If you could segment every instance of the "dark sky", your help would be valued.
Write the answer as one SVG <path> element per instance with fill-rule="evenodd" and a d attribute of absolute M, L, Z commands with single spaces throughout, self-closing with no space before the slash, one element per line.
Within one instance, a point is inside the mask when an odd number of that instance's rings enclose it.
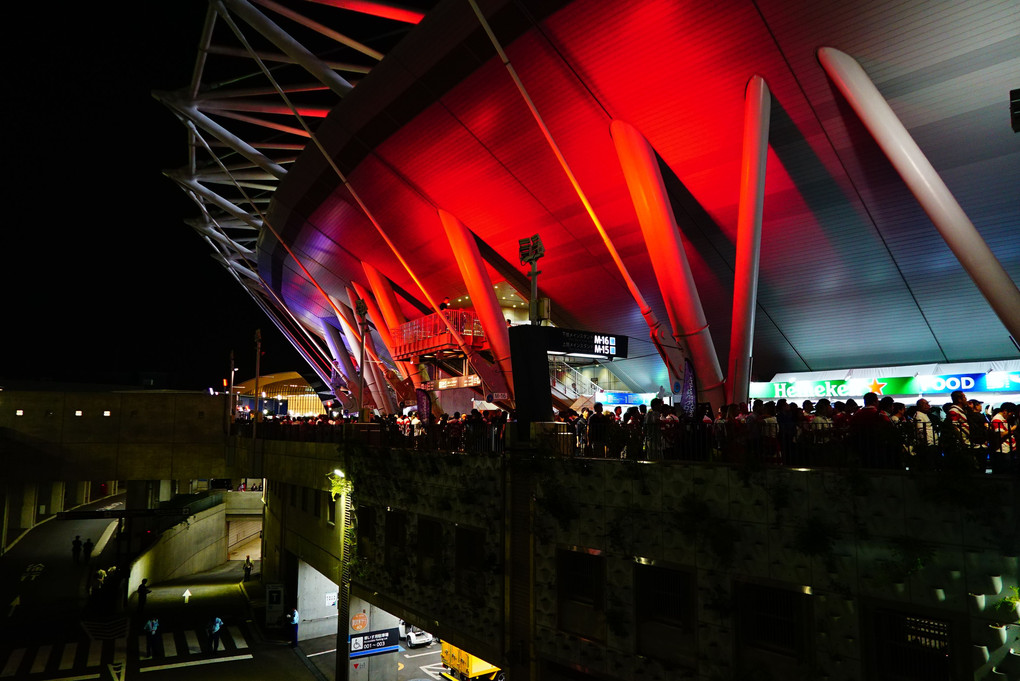
<path fill-rule="evenodd" d="M 254 375 L 254 331 L 261 327 L 264 340 L 263 373 L 303 368 L 297 355 L 241 287 L 210 256 L 211 250 L 183 220 L 198 216 L 197 207 L 160 172 L 186 164 L 186 138 L 183 126 L 149 94 L 154 90 L 176 90 L 189 82 L 207 4 L 200 0 L 159 0 L 133 5 L 121 3 L 26 3 L 5 36 L 6 76 L 3 255 L 0 265 L 4 297 L 0 345 L 0 384 L 42 380 L 75 383 L 137 384 L 144 373 L 163 373 L 162 388 L 201 389 L 218 385 L 227 374 L 231 349 L 235 352 L 240 379 Z"/>

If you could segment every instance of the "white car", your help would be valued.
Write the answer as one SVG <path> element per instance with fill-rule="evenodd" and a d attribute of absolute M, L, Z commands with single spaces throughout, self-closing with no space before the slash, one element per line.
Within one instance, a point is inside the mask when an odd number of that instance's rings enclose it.
<path fill-rule="evenodd" d="M 415 628 L 407 632 L 406 645 L 409 648 L 420 646 L 427 645 L 433 642 L 434 638 L 431 633 Z"/>

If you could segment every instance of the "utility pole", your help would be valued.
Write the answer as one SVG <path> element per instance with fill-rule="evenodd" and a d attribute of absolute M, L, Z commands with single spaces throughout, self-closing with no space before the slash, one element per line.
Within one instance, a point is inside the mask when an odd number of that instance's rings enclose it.
<path fill-rule="evenodd" d="M 355 305 L 355 311 L 358 316 L 361 329 L 361 341 L 359 365 L 359 412 L 358 421 L 361 423 L 368 423 L 367 413 L 365 406 L 364 392 L 365 386 L 365 347 L 367 343 L 367 322 L 366 318 L 367 312 L 367 305 L 363 299 L 358 298 Z"/>
<path fill-rule="evenodd" d="M 261 419 L 261 410 L 259 409 L 260 387 L 260 368 L 261 346 L 262 339 L 261 334 L 261 329 L 256 329 L 255 335 L 256 355 L 255 362 L 254 409 L 252 430 L 253 440 L 253 445 L 256 439 L 256 434 L 257 424 Z"/>

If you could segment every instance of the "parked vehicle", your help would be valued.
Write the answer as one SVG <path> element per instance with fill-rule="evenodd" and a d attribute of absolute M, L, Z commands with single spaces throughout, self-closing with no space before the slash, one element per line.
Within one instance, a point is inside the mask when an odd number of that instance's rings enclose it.
<path fill-rule="evenodd" d="M 412 627 L 407 633 L 406 640 L 406 644 L 407 648 L 413 648 L 418 646 L 427 645 L 433 642 L 434 638 L 431 634 L 416 627 Z"/>
<path fill-rule="evenodd" d="M 461 681 L 504 681 L 504 673 L 497 667 L 444 641 L 442 641 L 441 660 L 448 672 L 442 675 L 447 678 L 455 678 Z"/>

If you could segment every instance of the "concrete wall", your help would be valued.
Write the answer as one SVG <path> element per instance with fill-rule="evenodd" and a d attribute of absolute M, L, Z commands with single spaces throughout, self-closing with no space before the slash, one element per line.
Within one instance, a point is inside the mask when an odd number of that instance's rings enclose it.
<path fill-rule="evenodd" d="M 223 413 L 227 406 L 227 397 L 196 393 L 70 393 L 2 391 L 0 395 L 0 453 L 9 464 L 4 472 L 13 480 L 135 480 L 213 478 L 229 477 Z"/>
<path fill-rule="evenodd" d="M 304 561 L 298 561 L 298 609 L 300 617 L 299 630 L 299 640 L 303 640 L 336 634 L 338 625 L 337 601 L 339 589 L 337 585 Z"/>
<path fill-rule="evenodd" d="M 153 584 L 204 571 L 224 563 L 227 559 L 227 541 L 225 505 L 221 504 L 197 514 L 164 532 L 156 544 L 137 559 L 132 567 L 128 588 L 133 594 L 142 578 L 146 578 Z"/>
<path fill-rule="evenodd" d="M 397 616 L 360 598 L 352 597 L 350 604 L 350 619 L 347 632 L 348 636 L 355 634 L 397 628 L 400 620 Z M 400 652 L 392 652 L 358 658 L 349 662 L 350 667 L 349 676 L 350 681 L 396 681 Z M 355 630 L 354 625 L 357 615 L 365 615 L 367 622 L 363 629 Z M 363 621 L 358 619 L 359 624 Z"/>

